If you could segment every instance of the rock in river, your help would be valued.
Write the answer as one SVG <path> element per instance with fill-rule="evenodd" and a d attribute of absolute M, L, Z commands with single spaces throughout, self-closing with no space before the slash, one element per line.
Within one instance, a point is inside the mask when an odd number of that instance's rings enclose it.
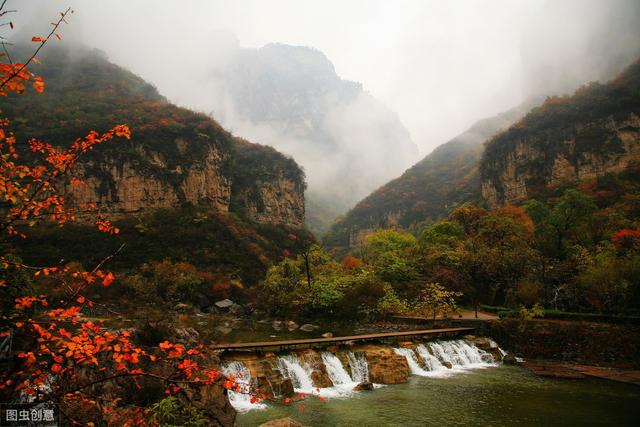
<path fill-rule="evenodd" d="M 215 304 L 216 307 L 221 308 L 228 308 L 235 304 L 234 303 L 234 302 L 228 299 L 223 299 L 225 300 L 217 301 Z"/>

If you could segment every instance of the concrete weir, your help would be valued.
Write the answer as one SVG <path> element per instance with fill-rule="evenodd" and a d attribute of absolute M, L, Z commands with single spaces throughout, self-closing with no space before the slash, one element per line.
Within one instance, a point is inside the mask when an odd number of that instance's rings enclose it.
<path fill-rule="evenodd" d="M 320 396 L 326 398 L 346 397 L 365 390 L 372 390 L 383 385 L 404 383 L 412 376 L 444 377 L 471 369 L 478 369 L 494 366 L 502 360 L 502 352 L 493 340 L 469 335 L 450 338 L 425 331 L 410 331 L 410 336 L 402 333 L 381 334 L 385 339 L 394 338 L 396 342 L 387 344 L 381 343 L 355 343 L 351 340 L 341 341 L 322 348 L 289 348 L 285 351 L 266 351 L 260 346 L 243 347 L 244 351 L 223 351 L 221 357 L 225 372 L 234 374 L 241 382 L 258 389 L 270 399 L 300 394 Z M 249 404 L 246 395 L 232 395 L 231 401 L 238 410 L 243 411 L 261 408 Z M 406 338 L 412 336 L 412 341 L 398 342 L 397 338 Z M 469 328 L 458 328 L 466 331 L 447 331 L 446 334 L 466 332 Z"/>

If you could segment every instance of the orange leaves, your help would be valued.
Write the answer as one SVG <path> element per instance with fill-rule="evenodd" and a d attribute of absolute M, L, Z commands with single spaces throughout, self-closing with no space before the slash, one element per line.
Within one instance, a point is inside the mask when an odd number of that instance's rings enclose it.
<path fill-rule="evenodd" d="M 45 85 L 43 79 L 40 77 L 35 77 L 34 80 L 33 86 L 35 90 L 39 93 L 43 93 Z"/>
<path fill-rule="evenodd" d="M 20 358 L 26 359 L 24 361 L 25 366 L 29 366 L 33 364 L 36 360 L 35 355 L 31 352 L 22 352 L 24 353 L 19 353 L 17 356 Z"/>
<path fill-rule="evenodd" d="M 194 370 L 197 370 L 199 367 L 197 363 L 192 361 L 188 359 L 185 359 L 178 365 L 178 369 L 184 371 L 186 379 L 191 379 Z"/>
<path fill-rule="evenodd" d="M 16 305 L 15 303 L 15 308 L 19 310 L 20 310 L 31 307 L 32 306 L 34 302 L 39 302 L 41 305 L 46 306 L 47 304 L 46 300 L 42 298 L 33 297 L 29 296 L 19 298 L 15 299 Z"/>
<path fill-rule="evenodd" d="M 32 42 L 37 42 L 42 43 L 46 41 L 48 39 L 41 37 L 32 37 Z"/>
<path fill-rule="evenodd" d="M 114 273 L 110 272 L 106 274 L 103 279 L 102 284 L 104 287 L 108 287 L 115 279 Z"/>
<path fill-rule="evenodd" d="M 126 125 L 118 125 L 103 134 L 92 131 L 85 137 L 77 140 L 65 149 L 60 149 L 36 139 L 31 139 L 28 144 L 29 150 L 42 156 L 44 162 L 32 166 L 18 163 L 19 156 L 15 147 L 15 139 L 10 133 L 8 137 L 4 129 L 8 124 L 8 120 L 0 121 L 0 159 L 4 160 L 0 165 L 0 200 L 8 201 L 11 206 L 0 217 L 0 223 L 5 232 L 11 235 L 19 234 L 16 228 L 16 222 L 33 222 L 44 217 L 60 225 L 75 220 L 74 210 L 66 205 L 65 199 L 57 190 L 57 183 L 74 168 L 78 160 L 82 155 L 96 146 L 118 137 L 128 139 L 132 136 L 130 130 Z M 117 234 L 120 230 L 113 226 L 109 220 L 98 215 L 96 224 L 101 231 L 111 234 Z M 35 78 L 35 88 L 40 91 L 45 87 L 42 79 Z M 79 185 L 83 181 L 73 176 L 70 180 L 72 185 Z M 4 64 L 0 64 L 1 71 Z"/>
<path fill-rule="evenodd" d="M 182 356 L 184 352 L 184 346 L 180 344 L 174 344 L 167 342 L 169 341 L 165 341 L 159 344 L 160 349 L 167 353 L 170 358 L 176 358 Z"/>
<path fill-rule="evenodd" d="M 99 231 L 109 234 L 118 234 L 120 230 L 116 227 L 112 225 L 110 221 L 108 219 L 104 219 L 99 215 L 95 223 Z"/>

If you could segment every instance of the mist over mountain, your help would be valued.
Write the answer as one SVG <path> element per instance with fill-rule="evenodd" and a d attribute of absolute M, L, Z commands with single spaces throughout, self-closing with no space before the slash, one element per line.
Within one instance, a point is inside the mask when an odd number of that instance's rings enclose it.
<path fill-rule="evenodd" d="M 481 119 L 464 132 L 437 148 L 398 177 L 385 184 L 362 200 L 352 209 L 332 225 L 324 240 L 325 245 L 342 253 L 347 247 L 359 245 L 364 240 L 365 236 L 375 230 L 384 228 L 417 229 L 447 215 L 452 209 L 466 202 L 481 202 L 479 163 L 484 149 L 483 144 L 488 138 L 502 130 L 506 129 L 521 118 L 533 107 L 543 102 L 540 98 L 531 98 L 520 105 L 492 117 Z"/>
<path fill-rule="evenodd" d="M 241 48 L 230 43 L 224 48 L 218 38 L 214 65 L 201 80 L 198 108 L 210 114 L 236 135 L 271 146 L 295 158 L 304 168 L 308 179 L 308 225 L 317 232 L 323 232 L 332 221 L 381 184 L 402 172 L 415 161 L 418 151 L 409 134 L 397 115 L 363 89 L 362 84 L 341 79 L 337 74 L 333 65 L 323 53 L 311 48 L 272 43 L 258 49 Z"/>

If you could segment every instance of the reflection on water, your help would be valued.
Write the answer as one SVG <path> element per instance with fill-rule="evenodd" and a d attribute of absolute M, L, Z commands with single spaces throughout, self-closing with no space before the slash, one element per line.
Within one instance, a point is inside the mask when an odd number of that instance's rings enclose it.
<path fill-rule="evenodd" d="M 297 405 L 286 406 L 270 404 L 268 410 L 252 411 L 238 415 L 238 426 L 256 426 L 269 420 L 289 416 L 309 427 L 316 426 L 631 426 L 637 425 L 640 414 L 640 387 L 601 380 L 560 380 L 536 377 L 521 368 L 508 366 L 467 372 L 446 378 L 412 377 L 408 383 L 381 388 L 371 392 L 361 392 L 345 398 L 334 398 L 323 402 L 311 397 L 304 401 L 304 411 Z"/>

